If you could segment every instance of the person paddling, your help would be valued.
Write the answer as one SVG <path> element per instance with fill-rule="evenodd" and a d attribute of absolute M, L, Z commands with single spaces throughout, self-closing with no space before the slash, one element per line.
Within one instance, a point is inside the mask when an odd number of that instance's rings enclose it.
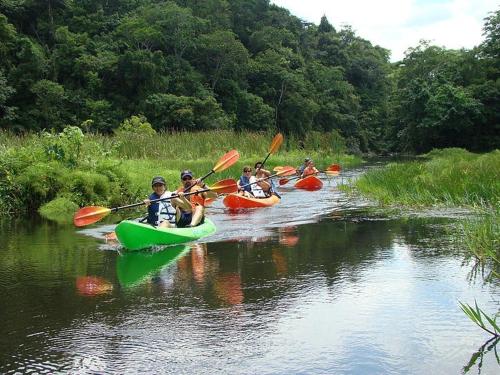
<path fill-rule="evenodd" d="M 300 177 L 301 178 L 308 177 L 306 176 L 313 175 L 319 173 L 318 169 L 315 168 L 314 164 L 315 163 L 311 160 L 310 159 L 307 165 L 304 169 Z"/>
<path fill-rule="evenodd" d="M 307 157 L 306 157 L 303 164 L 297 168 L 297 174 L 299 177 L 302 176 L 302 175 L 304 171 L 307 167 L 311 161 L 311 158 Z"/>
<path fill-rule="evenodd" d="M 182 184 L 177 191 L 178 197 L 173 199 L 172 200 L 172 206 L 176 208 L 176 224 L 178 228 L 189 227 L 194 227 L 202 223 L 204 218 L 204 209 L 205 199 L 217 197 L 217 194 L 209 191 L 197 194 L 190 195 L 186 197 L 184 193 L 192 193 L 207 187 L 200 179 L 193 179 L 193 173 L 189 170 L 183 170 L 180 175 Z"/>
<path fill-rule="evenodd" d="M 253 176 L 252 175 L 252 168 L 249 166 L 245 166 L 243 169 L 243 173 L 240 177 L 237 183 L 238 189 L 238 193 L 246 197 L 253 197 L 252 190 L 252 185 L 250 185 Z"/>
<path fill-rule="evenodd" d="M 262 162 L 256 162 L 254 168 L 255 166 L 255 179 L 250 182 L 259 181 L 258 182 L 252 185 L 252 192 L 255 197 L 266 197 L 271 195 L 271 183 L 265 180 L 260 181 L 259 180 L 264 179 L 271 176 L 271 172 L 267 170 L 262 168 Z"/>
<path fill-rule="evenodd" d="M 166 184 L 165 179 L 161 176 L 157 176 L 152 179 L 151 185 L 153 189 L 153 192 L 144 202 L 148 209 L 147 222 L 151 225 L 161 227 L 173 227 L 175 223 L 176 209 L 171 205 L 169 200 L 160 201 L 151 203 L 152 200 L 171 197 L 172 192 L 166 190 Z"/>

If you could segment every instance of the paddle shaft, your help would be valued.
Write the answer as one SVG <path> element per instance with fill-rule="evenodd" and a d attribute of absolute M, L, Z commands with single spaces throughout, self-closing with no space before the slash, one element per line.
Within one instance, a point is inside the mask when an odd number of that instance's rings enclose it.
<path fill-rule="evenodd" d="M 146 204 L 143 202 L 138 202 L 140 203 L 136 203 L 128 205 L 112 208 L 111 207 L 111 212 L 115 212 L 122 209 L 130 208 L 140 206 Z M 150 203 L 154 203 L 162 201 L 168 200 L 179 197 L 179 195 L 178 194 L 174 194 L 169 197 L 154 199 L 155 200 L 150 200 Z M 184 196 L 187 196 L 205 192 L 212 190 L 209 188 L 204 188 L 206 189 L 201 189 L 195 192 L 192 192 L 184 194 Z M 194 185 L 190 187 L 191 189 Z"/>
<path fill-rule="evenodd" d="M 332 172 L 333 171 L 322 170 L 318 170 L 320 171 L 307 175 L 315 175 L 321 173 L 325 173 L 328 177 L 328 172 Z M 287 180 L 286 183 L 293 180 L 299 179 L 302 177 L 298 176 L 293 176 L 295 177 L 287 178 L 285 176 L 285 178 L 281 180 Z"/>
<path fill-rule="evenodd" d="M 240 186 L 240 189 L 243 189 L 245 187 L 250 186 L 263 181 L 280 175 L 281 174 L 277 173 L 275 174 L 274 174 L 250 183 Z"/>
<path fill-rule="evenodd" d="M 265 163 L 271 154 L 271 152 L 269 152 L 261 164 L 262 165 L 258 168 L 256 169 L 258 170 L 262 169 L 264 167 Z"/>

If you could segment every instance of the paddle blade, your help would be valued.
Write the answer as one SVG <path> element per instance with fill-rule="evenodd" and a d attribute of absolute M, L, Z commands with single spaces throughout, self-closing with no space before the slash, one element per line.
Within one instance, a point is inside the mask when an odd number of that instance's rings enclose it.
<path fill-rule="evenodd" d="M 213 171 L 213 172 L 217 172 L 222 171 L 228 168 L 238 161 L 240 157 L 240 156 L 237 150 L 231 150 L 220 158 L 216 165 L 214 166 Z"/>
<path fill-rule="evenodd" d="M 217 192 L 219 194 L 229 194 L 234 193 L 238 191 L 237 183 L 236 180 L 232 179 L 225 179 L 220 181 L 219 181 L 213 185 L 208 187 L 211 191 Z"/>
<path fill-rule="evenodd" d="M 75 226 L 80 227 L 92 224 L 100 220 L 106 216 L 111 212 L 111 209 L 105 207 L 93 206 L 87 206 L 89 207 L 84 207 L 77 211 L 74 216 L 73 221 Z"/>
<path fill-rule="evenodd" d="M 289 181 L 289 179 L 285 178 L 279 180 L 279 185 L 284 185 L 288 183 Z"/>
<path fill-rule="evenodd" d="M 333 164 L 329 166 L 326 169 L 327 172 L 340 172 L 341 170 L 341 169 L 340 165 L 336 164 Z"/>
<path fill-rule="evenodd" d="M 274 154 L 280 147 L 284 139 L 282 134 L 280 133 L 279 133 L 274 137 L 269 149 L 269 154 Z"/>
<path fill-rule="evenodd" d="M 326 170 L 325 173 L 326 175 L 330 177 L 330 176 L 332 177 L 339 176 L 340 172 L 338 171 L 332 171 Z"/>
<path fill-rule="evenodd" d="M 288 176 L 292 175 L 296 173 L 296 168 L 291 166 L 286 166 L 284 167 L 280 167 L 280 168 L 276 173 L 277 176 Z"/>

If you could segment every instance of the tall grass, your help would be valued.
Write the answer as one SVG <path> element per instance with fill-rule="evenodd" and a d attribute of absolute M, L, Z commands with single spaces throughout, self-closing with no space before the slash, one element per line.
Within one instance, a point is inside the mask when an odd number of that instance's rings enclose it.
<path fill-rule="evenodd" d="M 104 141 L 111 141 L 118 142 L 117 151 L 120 157 L 134 159 L 161 159 L 159 158 L 194 160 L 205 157 L 213 157 L 231 149 L 236 149 L 244 156 L 254 158 L 263 158 L 267 153 L 275 133 L 253 132 L 238 132 L 227 130 L 214 130 L 202 132 L 179 132 L 161 133 L 151 136 L 138 133 L 130 133 L 123 137 L 115 138 L 104 138 Z M 313 151 L 326 153 L 330 155 L 343 155 L 346 149 L 344 139 L 336 132 L 323 133 L 311 132 L 304 138 L 299 139 L 294 136 L 286 136 L 280 151 L 285 153 L 300 151 L 307 152 Z M 102 136 L 97 136 L 97 138 L 103 141 Z"/>
<path fill-rule="evenodd" d="M 425 206 L 441 204 L 452 206 L 491 206 L 498 205 L 500 201 L 500 151 L 496 150 L 490 153 L 481 155 L 470 153 L 464 150 L 456 149 L 434 151 L 426 155 L 424 161 L 415 161 L 404 163 L 392 163 L 379 170 L 373 170 L 367 173 L 358 180 L 355 185 L 359 191 L 372 197 L 385 204 L 395 204 Z"/>
<path fill-rule="evenodd" d="M 24 213 L 30 213 L 51 202 L 42 212 L 49 212 L 54 206 L 58 212 L 66 204 L 69 211 L 72 205 L 102 205 L 115 206 L 143 199 L 150 191 L 150 181 L 153 176 L 160 175 L 165 177 L 171 190 L 179 185 L 179 172 L 184 169 L 190 169 L 198 176 L 204 175 L 212 169 L 219 158 L 231 149 L 237 149 L 241 156 L 240 161 L 231 168 L 207 179 L 208 184 L 222 178 L 239 176 L 244 165 L 253 165 L 267 155 L 274 133 L 244 133 L 229 131 L 211 131 L 196 133 L 185 132 L 154 134 L 137 131 L 122 131 L 112 136 L 93 134 L 83 134 L 78 127 L 69 127 L 59 134 L 30 134 L 18 136 L 4 131 L 0 133 L 0 214 L 20 215 Z M 285 136 L 285 141 L 278 152 L 269 158 L 266 167 L 271 169 L 277 165 L 299 166 L 306 157 L 312 157 L 320 169 L 334 162 L 346 167 L 362 163 L 359 157 L 344 154 L 345 146 L 343 139 L 337 132 L 323 133 L 311 132 L 304 140 Z"/>
<path fill-rule="evenodd" d="M 498 240 L 500 236 L 500 151 L 496 150 L 487 154 L 474 154 L 461 149 L 445 149 L 435 150 L 423 156 L 422 160 L 403 163 L 393 163 L 380 170 L 373 170 L 367 173 L 355 182 L 355 187 L 361 192 L 385 204 L 392 205 L 421 206 L 465 206 L 476 210 L 477 215 L 460 223 L 460 245 L 466 247 L 474 257 L 483 262 L 489 259 L 498 267 L 500 258 L 500 250 Z"/>

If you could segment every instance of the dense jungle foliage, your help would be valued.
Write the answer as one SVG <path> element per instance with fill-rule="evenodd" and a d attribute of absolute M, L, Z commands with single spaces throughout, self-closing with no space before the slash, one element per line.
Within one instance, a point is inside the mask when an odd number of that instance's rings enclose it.
<path fill-rule="evenodd" d="M 500 104 L 500 10 L 493 11 L 484 21 L 484 42 L 472 50 L 450 50 L 423 43 L 408 50 L 404 59 L 394 65 L 389 62 L 389 51 L 357 36 L 350 26 L 335 28 L 324 16 L 319 25 L 307 23 L 265 0 L 105 0 L 0 0 L 0 128 L 19 132 L 49 130 L 61 131 L 65 126 L 85 124 L 90 132 L 111 133 L 126 119 L 134 115 L 144 115 L 156 130 L 279 130 L 287 134 L 301 135 L 311 131 L 338 131 L 352 152 L 372 152 L 399 151 L 422 152 L 438 147 L 463 147 L 476 152 L 498 148 Z"/>

